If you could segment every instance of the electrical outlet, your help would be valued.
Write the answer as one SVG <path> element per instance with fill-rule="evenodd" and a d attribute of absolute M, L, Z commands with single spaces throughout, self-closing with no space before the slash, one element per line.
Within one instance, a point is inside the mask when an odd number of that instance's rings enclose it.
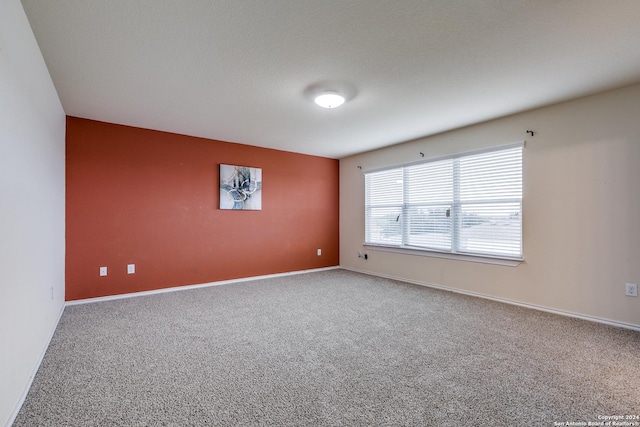
<path fill-rule="evenodd" d="M 322 251 L 321 249 L 317 249 L 317 256 L 321 256 L 322 252 Z"/>
<path fill-rule="evenodd" d="M 637 284 L 626 283 L 625 288 L 625 292 L 626 296 L 637 297 L 638 295 L 638 293 Z"/>
<path fill-rule="evenodd" d="M 135 264 L 128 264 L 127 267 L 127 274 L 134 274 L 135 272 Z"/>
<path fill-rule="evenodd" d="M 107 268 L 105 265 L 104 267 L 100 267 L 100 268 L 99 272 L 100 276 L 107 276 Z"/>

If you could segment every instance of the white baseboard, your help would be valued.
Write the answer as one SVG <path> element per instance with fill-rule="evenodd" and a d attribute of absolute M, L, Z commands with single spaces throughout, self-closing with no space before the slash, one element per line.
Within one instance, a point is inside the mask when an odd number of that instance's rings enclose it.
<path fill-rule="evenodd" d="M 205 283 L 200 284 L 188 285 L 160 289 L 108 296 L 69 301 L 65 303 L 65 306 L 69 306 L 128 298 L 152 295 L 170 292 L 181 291 L 216 286 L 266 279 L 302 274 L 339 269 L 339 266 L 327 267 L 289 272 L 258 276 Z"/>
<path fill-rule="evenodd" d="M 627 329 L 636 331 L 640 331 L 640 325 L 631 324 L 577 313 L 521 302 L 504 298 L 496 297 L 480 293 L 469 291 L 459 289 L 410 279 L 363 270 L 347 267 L 340 267 L 342 269 L 365 274 L 404 282 L 462 294 L 500 302 L 523 307 L 550 313 L 589 321 Z"/>
<path fill-rule="evenodd" d="M 26 385 L 13 411 L 10 415 L 6 425 L 6 427 L 11 427 L 24 403 L 37 373 L 39 369 L 56 330 L 64 311 L 65 306 L 64 304 L 61 308 L 54 325 L 38 358 Z"/>

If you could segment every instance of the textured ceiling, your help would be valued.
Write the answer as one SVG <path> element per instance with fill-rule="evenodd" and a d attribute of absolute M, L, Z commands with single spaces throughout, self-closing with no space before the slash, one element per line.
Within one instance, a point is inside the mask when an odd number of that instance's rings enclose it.
<path fill-rule="evenodd" d="M 25 9 L 67 115 L 334 158 L 365 151 L 640 81 L 640 0 L 399 0 L 22 0 Z M 319 109 L 308 97 L 309 87 L 331 81 L 351 91 L 352 99 L 336 110 Z"/>

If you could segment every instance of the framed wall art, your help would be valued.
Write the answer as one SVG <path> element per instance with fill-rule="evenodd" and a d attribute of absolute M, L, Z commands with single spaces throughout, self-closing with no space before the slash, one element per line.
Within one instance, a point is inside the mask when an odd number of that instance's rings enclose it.
<path fill-rule="evenodd" d="M 219 175 L 220 181 L 220 201 L 219 205 L 220 209 L 229 210 L 261 210 L 262 206 L 262 169 L 251 167 L 220 164 L 220 171 Z"/>

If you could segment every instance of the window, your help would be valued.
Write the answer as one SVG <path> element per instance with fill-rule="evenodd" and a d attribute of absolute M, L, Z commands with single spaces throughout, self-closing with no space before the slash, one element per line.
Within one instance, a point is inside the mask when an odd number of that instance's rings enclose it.
<path fill-rule="evenodd" d="M 365 244 L 460 254 L 515 259 L 522 259 L 522 153 L 523 143 L 507 147 L 431 160 L 416 164 L 365 173 Z"/>

